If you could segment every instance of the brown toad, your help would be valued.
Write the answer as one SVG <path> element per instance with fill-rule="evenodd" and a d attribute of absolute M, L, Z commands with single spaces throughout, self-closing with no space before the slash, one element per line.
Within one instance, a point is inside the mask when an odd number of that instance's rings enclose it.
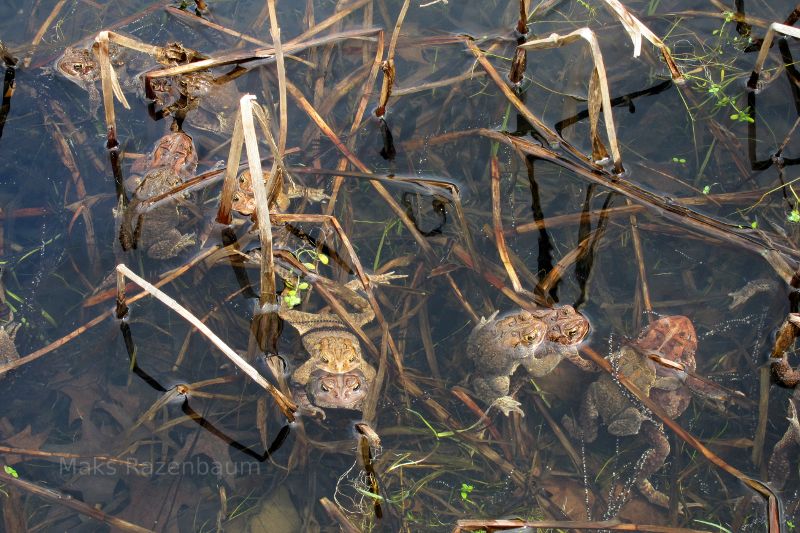
<path fill-rule="evenodd" d="M 270 202 L 270 208 L 282 213 L 288 209 L 290 200 L 294 198 L 306 198 L 313 202 L 320 202 L 330 198 L 322 189 L 301 186 L 290 180 L 285 180 L 284 185 Z M 256 210 L 254 195 L 249 170 L 244 170 L 237 179 L 237 186 L 232 199 L 232 209 L 243 215 L 252 215 Z M 265 182 L 269 177 L 269 172 L 265 170 L 264 175 Z"/>
<path fill-rule="evenodd" d="M 800 408 L 800 388 L 796 388 L 793 395 L 789 400 L 787 413 L 788 426 L 783 436 L 776 444 L 770 457 L 768 465 L 768 480 L 779 489 L 783 488 L 791 471 L 797 469 L 791 465 L 796 461 L 797 455 L 796 451 L 800 441 L 800 421 L 798 418 L 798 408 Z"/>
<path fill-rule="evenodd" d="M 482 319 L 469 336 L 467 343 L 468 354 L 475 363 L 476 374 L 472 382 L 478 396 L 499 409 L 507 416 L 513 411 L 524 415 L 518 402 L 509 396 L 510 377 L 521 364 L 534 378 L 549 374 L 561 361 L 564 357 L 579 358 L 575 345 L 583 339 L 588 331 L 588 321 L 569 306 L 559 308 L 530 311 L 518 310 L 499 318 L 496 313 L 488 319 Z"/>
<path fill-rule="evenodd" d="M 14 320 L 14 315 L 13 311 L 6 301 L 6 294 L 2 279 L 3 272 L 0 268 L 0 365 L 13 362 L 20 358 L 15 342 L 21 323 Z M 0 374 L 0 379 L 6 375 Z"/>
<path fill-rule="evenodd" d="M 176 227 L 187 218 L 179 209 L 179 201 L 185 198 L 185 193 L 149 209 L 145 205 L 148 201 L 169 192 L 183 183 L 185 178 L 193 176 L 197 165 L 197 157 L 191 137 L 182 131 L 168 133 L 158 141 L 149 159 L 146 172 L 135 190 L 131 201 L 124 211 L 120 232 L 120 241 L 124 250 L 137 248 L 140 240 L 146 248 L 148 256 L 157 259 L 166 259 L 175 257 L 196 242 L 194 233 L 184 234 Z"/>
<path fill-rule="evenodd" d="M 345 373 L 333 373 L 317 370 L 313 372 L 306 387 L 296 387 L 294 393 L 300 407 L 309 412 L 315 412 L 315 408 L 341 408 L 357 410 L 361 410 L 366 396 L 370 389 L 371 381 L 361 370 L 356 369 Z"/>
<path fill-rule="evenodd" d="M 671 316 L 658 319 L 642 332 L 638 339 L 609 357 L 614 375 L 604 374 L 589 386 L 581 404 L 579 427 L 567 416 L 561 421 L 574 437 L 582 435 L 586 442 L 592 442 L 598 437 L 598 418 L 606 425 L 609 434 L 616 436 L 630 436 L 642 433 L 651 447 L 642 455 L 634 483 L 650 502 L 667 508 L 670 502 L 665 494 L 655 489 L 649 480 L 650 475 L 662 468 L 671 447 L 661 424 L 653 419 L 650 414 L 631 393 L 620 385 L 615 376 L 624 375 L 645 395 L 661 406 L 672 419 L 680 416 L 688 406 L 691 396 L 689 389 L 683 382 L 686 378 L 686 374 L 675 369 L 658 365 L 647 356 L 653 354 L 683 365 L 686 370 L 694 371 L 697 337 L 691 321 L 686 316 Z"/>
<path fill-rule="evenodd" d="M 349 332 L 346 325 L 338 315 L 329 312 L 311 313 L 284 308 L 279 311 L 279 316 L 293 326 L 302 337 L 302 342 L 309 358 L 292 373 L 291 381 L 299 404 L 313 414 L 325 415 L 321 407 L 340 407 L 359 408 L 365 394 L 375 377 L 376 371 L 363 357 L 359 341 L 356 336 Z M 356 312 L 351 314 L 353 320 L 359 327 L 374 319 L 374 313 L 366 300 L 357 294 L 348 286 L 342 286 L 329 282 L 326 287 L 355 308 Z M 334 389 L 342 394 L 337 397 L 333 394 Z M 309 401 L 309 392 L 313 401 Z M 358 380 L 352 381 L 354 375 Z"/>

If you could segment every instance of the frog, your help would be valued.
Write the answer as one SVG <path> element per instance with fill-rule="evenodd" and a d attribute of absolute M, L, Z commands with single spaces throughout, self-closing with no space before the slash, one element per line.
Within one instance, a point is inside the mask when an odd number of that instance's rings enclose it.
<path fill-rule="evenodd" d="M 376 369 L 364 359 L 358 338 L 348 330 L 346 325 L 338 315 L 330 312 L 310 313 L 289 308 L 284 303 L 277 313 L 299 333 L 308 358 L 292 372 L 290 381 L 297 400 L 306 413 L 325 418 L 323 407 L 335 407 L 360 406 L 359 396 L 366 393 L 376 376 Z M 317 278 L 317 283 L 324 283 L 326 288 L 356 310 L 350 314 L 355 324 L 360 327 L 373 320 L 374 313 L 368 302 L 354 291 L 355 283 L 343 285 Z M 323 405 L 309 401 L 308 392 Z M 333 391 L 342 391 L 338 398 Z M 347 396 L 353 401 L 346 401 Z M 357 382 L 352 380 L 355 375 Z"/>
<path fill-rule="evenodd" d="M 663 428 L 628 390 L 621 386 L 615 376 L 622 374 L 638 388 L 644 396 L 649 397 L 672 418 L 678 418 L 689 405 L 691 394 L 684 382 L 687 370 L 694 371 L 696 363 L 697 336 L 691 320 L 681 315 L 658 318 L 642 332 L 638 338 L 608 357 L 614 374 L 605 373 L 589 385 L 581 403 L 579 424 L 566 415 L 561 421 L 574 438 L 582 437 L 588 444 L 597 439 L 600 420 L 606 426 L 609 434 L 618 437 L 642 435 L 650 446 L 642 455 L 634 483 L 639 490 L 650 502 L 663 507 L 669 507 L 669 498 L 653 486 L 648 477 L 662 468 L 671 448 Z M 648 355 L 654 354 L 683 366 L 684 371 L 656 364 Z"/>
<path fill-rule="evenodd" d="M 478 396 L 508 417 L 512 411 L 524 416 L 520 403 L 509 396 L 510 378 L 519 366 L 523 366 L 533 377 L 541 377 L 550 373 L 566 357 L 580 359 L 575 346 L 584 339 L 589 330 L 589 322 L 569 305 L 553 309 L 515 310 L 500 317 L 497 311 L 487 319 L 483 317 L 467 339 L 467 353 L 476 365 L 472 384 Z"/>
<path fill-rule="evenodd" d="M 186 198 L 186 194 L 180 194 L 173 199 L 148 209 L 144 204 L 151 199 L 166 193 L 181 185 L 185 180 L 193 175 L 197 165 L 197 157 L 191 136 L 182 131 L 174 131 L 162 137 L 156 144 L 147 164 L 147 171 L 136 187 L 131 201 L 124 209 L 119 238 L 124 250 L 138 248 L 140 240 L 148 256 L 155 259 L 172 259 L 196 243 L 195 233 L 182 233 L 177 226 L 187 218 L 178 208 L 178 203 Z"/>
<path fill-rule="evenodd" d="M 321 202 L 330 198 L 322 189 L 299 185 L 289 179 L 284 181 L 283 186 L 272 201 L 270 207 L 280 213 L 286 212 L 289 206 L 290 200 L 296 198 L 306 198 L 313 202 Z M 232 209 L 245 216 L 254 215 L 256 208 L 249 168 L 240 174 L 237 179 L 237 186 L 232 199 Z M 269 177 L 269 171 L 263 172 L 265 182 Z"/>

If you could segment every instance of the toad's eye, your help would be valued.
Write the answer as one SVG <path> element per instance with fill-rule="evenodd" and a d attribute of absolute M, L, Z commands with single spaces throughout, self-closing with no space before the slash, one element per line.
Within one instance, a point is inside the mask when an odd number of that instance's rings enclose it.
<path fill-rule="evenodd" d="M 351 390 L 356 391 L 360 389 L 360 383 L 357 383 L 353 388 L 353 389 Z"/>
<path fill-rule="evenodd" d="M 523 337 L 523 341 L 528 344 L 532 344 L 536 340 L 536 336 L 532 334 L 525 334 Z"/>
<path fill-rule="evenodd" d="M 356 356 L 354 355 L 349 358 L 348 362 L 352 363 L 356 361 Z"/>
<path fill-rule="evenodd" d="M 331 390 L 328 387 L 323 384 L 320 384 L 320 387 L 323 392 L 328 392 Z"/>
<path fill-rule="evenodd" d="M 241 198 L 237 192 L 233 197 L 232 199 L 234 202 L 238 202 L 242 199 Z"/>
<path fill-rule="evenodd" d="M 330 361 L 328 357 L 324 357 L 324 355 L 321 359 L 324 364 L 328 364 Z"/>

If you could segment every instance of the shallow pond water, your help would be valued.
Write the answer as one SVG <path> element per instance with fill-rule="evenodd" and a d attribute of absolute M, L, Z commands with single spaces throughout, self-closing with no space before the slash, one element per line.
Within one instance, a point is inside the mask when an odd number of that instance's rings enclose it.
<path fill-rule="evenodd" d="M 285 75 L 362 163 L 335 179 L 343 155 L 289 92 L 286 163 L 295 181 L 337 197 L 320 203 L 307 196 L 290 200 L 288 213 L 333 213 L 352 246 L 316 220 L 274 224 L 275 249 L 312 265 L 320 275 L 342 283 L 356 278 L 356 260 L 368 271 L 405 275 L 373 290 L 382 316 L 365 325 L 364 358 L 380 370 L 375 415 L 366 418 L 381 440 L 368 451 L 355 425 L 364 418 L 359 411 L 328 409 L 325 421 L 305 415 L 290 425 L 275 403 L 176 313 L 149 297 L 132 302 L 123 329 L 114 317 L 114 266 L 122 262 L 151 282 L 172 273 L 164 289 L 272 381 L 285 388 L 306 354 L 296 329 L 275 319 L 263 351 L 253 333 L 259 278 L 257 266 L 242 266 L 242 256 L 258 246 L 249 217 L 235 216 L 232 236 L 215 223 L 221 181 L 190 194 L 192 206 L 175 224 L 197 241 L 173 258 L 154 259 L 144 246 L 125 252 L 120 245 L 115 183 L 107 151 L 103 105 L 53 69 L 56 60 L 69 46 L 85 46 L 107 28 L 158 46 L 177 41 L 209 56 L 256 49 L 272 42 L 268 12 L 261 2 L 209 2 L 208 25 L 159 3 L 69 1 L 55 5 L 3 2 L 0 38 L 21 62 L 5 74 L 15 87 L 0 109 L 0 253 L 7 304 L 20 326 L 15 341 L 20 356 L 44 354 L 7 372 L 0 385 L 0 448 L 6 476 L 2 504 L 6 530 L 89 531 L 126 528 L 111 517 L 155 531 L 334 531 L 341 527 L 323 499 L 360 530 L 450 531 L 460 519 L 606 520 L 714 531 L 766 531 L 766 500 L 667 428 L 671 453 L 650 481 L 670 499 L 671 509 L 650 504 L 633 482 L 649 444 L 643 435 L 615 437 L 604 426 L 591 444 L 563 433 L 562 416 L 578 417 L 583 396 L 598 376 L 565 361 L 543 378 L 516 372 L 510 390 L 526 415 L 506 417 L 473 392 L 471 377 L 485 371 L 468 357 L 467 339 L 478 318 L 522 305 L 574 305 L 592 324 L 581 350 L 611 356 L 659 316 L 686 315 L 697 330 L 697 375 L 728 391 L 716 402 L 696 396 L 676 422 L 726 463 L 757 480 L 766 481 L 772 450 L 787 429 L 787 407 L 792 391 L 771 382 L 768 364 L 776 333 L 792 308 L 790 279 L 799 262 L 800 201 L 795 191 L 800 78 L 790 59 L 800 52 L 792 39 L 772 46 L 757 94 L 744 89 L 758 54 L 747 47 L 795 8 L 791 1 L 745 3 L 745 22 L 717 2 L 624 2 L 670 48 L 686 82 L 674 83 L 657 49 L 645 41 L 639 58 L 619 21 L 599 2 L 544 2 L 530 6 L 528 40 L 588 26 L 595 31 L 604 56 L 624 174 L 616 175 L 588 161 L 592 151 L 587 97 L 593 62 L 583 42 L 527 53 L 527 69 L 518 93 L 532 114 L 563 137 L 561 146 L 550 146 L 526 121 L 466 45 L 471 38 L 505 82 L 517 42 L 518 3 L 486 1 L 410 2 L 395 48 L 396 81 L 384 123 L 375 116 L 383 75 L 370 76 L 378 45 L 387 50 L 403 1 L 281 2 L 276 6 L 283 44 L 370 27 L 384 30 L 292 52 Z M 128 194 L 156 143 L 170 130 L 171 118 L 153 120 L 138 73 L 158 65 L 131 51 L 122 85 L 131 108 L 116 103 L 117 135 Z M 181 125 L 195 142 L 199 174 L 225 167 L 231 134 L 209 126 L 235 118 L 221 93 L 213 93 Z M 279 119 L 276 63 L 264 60 L 225 87 L 253 95 Z M 795 447 L 781 493 L 788 531 L 800 513 L 800 481 Z M 36 495 L 6 478 L 12 477 L 66 494 L 101 512 L 100 520 Z M 523 289 L 516 292 L 500 258 L 493 218 L 493 174 L 506 247 Z M 326 300 L 289 275 L 306 312 L 321 310 Z M 351 12 L 313 36 L 303 34 L 339 10 Z M 731 296 L 752 283 L 750 296 L 739 306 Z M 352 120 L 366 90 L 366 111 L 355 127 Z"/>

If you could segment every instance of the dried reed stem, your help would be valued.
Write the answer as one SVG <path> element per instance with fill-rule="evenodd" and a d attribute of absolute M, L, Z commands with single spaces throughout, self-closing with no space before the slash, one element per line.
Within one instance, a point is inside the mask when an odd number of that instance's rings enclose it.
<path fill-rule="evenodd" d="M 282 157 L 284 152 L 287 140 L 288 124 L 288 118 L 286 88 L 286 76 L 283 51 L 280 35 L 280 28 L 278 24 L 275 6 L 275 0 L 267 0 L 270 17 L 270 31 L 274 44 L 278 80 L 279 98 L 279 122 L 278 153 L 275 158 Z"/>
<path fill-rule="evenodd" d="M 160 69 L 148 73 L 149 78 L 169 77 L 226 65 L 244 63 L 261 59 L 275 59 L 275 48 L 269 47 L 255 50 L 242 52 L 236 52 L 177 66 Z M 305 42 L 283 47 L 284 55 L 301 51 L 309 48 L 352 38 L 362 38 L 382 31 L 377 28 L 370 28 L 346 31 Z"/>
<path fill-rule="evenodd" d="M 784 35 L 800 38 L 800 29 L 778 23 L 771 23 L 765 36 L 752 72 L 747 84 L 748 88 L 754 90 L 757 88 L 757 84 L 760 74 L 776 33 L 780 33 Z"/>
<path fill-rule="evenodd" d="M 255 95 L 245 95 L 240 100 L 240 109 L 244 139 L 250 173 L 252 189 L 256 203 L 257 223 L 261 244 L 260 296 L 259 301 L 262 313 L 267 305 L 275 305 L 275 296 L 276 290 L 272 246 L 272 236 L 268 202 L 269 195 L 264 182 L 253 118 L 253 107 L 255 103 Z"/>
<path fill-rule="evenodd" d="M 538 50 L 564 46 L 583 38 L 589 45 L 599 80 L 599 86 L 607 135 L 611 150 L 615 173 L 623 170 L 614 122 L 607 77 L 602 54 L 596 36 L 593 31 L 588 28 L 580 28 L 566 35 L 552 34 L 548 38 L 534 40 L 519 46 L 525 49 Z"/>
<path fill-rule="evenodd" d="M 237 176 L 242 149 L 243 141 L 243 134 L 241 114 L 237 114 L 234 125 L 224 178 L 224 182 L 217 214 L 216 221 L 221 224 L 228 225 L 232 222 L 231 212 L 232 200 L 237 184 Z"/>
<path fill-rule="evenodd" d="M 184 20 L 192 24 L 200 24 L 231 36 L 260 46 L 267 47 L 271 46 L 271 44 L 243 33 L 236 31 L 194 15 L 172 6 L 168 6 L 163 9 L 168 13 Z"/>
<path fill-rule="evenodd" d="M 671 73 L 672 78 L 675 83 L 684 83 L 684 78 L 670 54 L 669 49 L 661 39 L 657 36 L 625 7 L 617 0 L 604 0 L 606 6 L 618 17 L 626 31 L 629 35 L 634 45 L 634 52 L 633 57 L 639 57 L 641 50 L 641 41 L 643 37 L 649 41 L 660 50 L 663 57 Z"/>
<path fill-rule="evenodd" d="M 276 388 L 262 377 L 255 368 L 250 365 L 196 317 L 172 298 L 133 272 L 125 264 L 119 264 L 116 271 L 134 282 L 151 295 L 156 298 L 169 308 L 177 313 L 191 324 L 211 341 L 230 361 L 273 396 L 278 406 L 289 421 L 294 421 L 294 412 L 298 409 L 293 401 L 285 396 Z"/>
<path fill-rule="evenodd" d="M 638 267 L 642 296 L 642 302 L 647 313 L 648 322 L 652 322 L 654 317 L 653 312 L 652 303 L 650 298 L 643 253 L 638 226 L 637 216 L 632 212 L 629 217 L 633 245 Z M 629 206 L 633 204 L 630 199 L 625 199 Z"/>
<path fill-rule="evenodd" d="M 402 25 L 410 4 L 410 0 L 405 0 L 398 15 L 393 31 L 387 51 L 387 58 L 381 65 L 381 69 L 384 74 L 379 103 L 378 107 L 375 112 L 376 116 L 381 117 L 385 115 L 387 105 L 393 89 L 396 74 L 394 60 L 396 46 Z"/>
<path fill-rule="evenodd" d="M 522 292 L 522 287 L 519 278 L 509 257 L 502 226 L 500 198 L 500 179 L 499 164 L 496 157 L 492 157 L 490 162 L 491 180 L 492 208 L 492 214 L 493 226 L 498 253 L 505 268 L 515 292 Z"/>

